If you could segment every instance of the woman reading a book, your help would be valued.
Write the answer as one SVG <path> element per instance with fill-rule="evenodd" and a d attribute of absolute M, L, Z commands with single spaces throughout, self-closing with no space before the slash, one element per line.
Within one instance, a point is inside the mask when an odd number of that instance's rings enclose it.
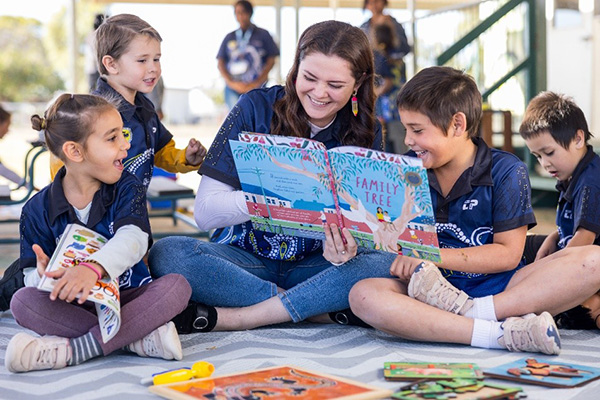
<path fill-rule="evenodd" d="M 25 287 L 17 291 L 11 301 L 12 314 L 20 325 L 44 336 L 37 337 L 24 332 L 17 333 L 8 344 L 5 356 L 5 367 L 12 372 L 64 368 L 123 348 L 142 356 L 182 360 L 182 350 L 177 331 L 170 320 L 187 306 L 191 291 L 188 283 L 181 275 L 169 274 L 153 281 L 142 259 L 151 241 L 144 186 L 136 177 L 123 170 L 123 161 L 130 146 L 123 133 L 123 122 L 116 108 L 99 96 L 62 94 L 43 116 L 34 115 L 31 120 L 33 128 L 44 133 L 48 149 L 64 163 L 53 182 L 30 199 L 24 206 L 20 224 L 21 248 L 20 265 L 24 270 Z M 99 318 L 91 302 L 86 302 L 96 281 L 118 278 L 120 289 L 120 321 L 106 339 L 101 331 Z M 56 279 L 51 292 L 38 290 L 37 286 L 43 275 Z M 76 263 L 77 255 L 88 245 L 95 247 L 87 259 Z M 91 230 L 107 239 L 104 245 L 87 240 L 94 235 Z M 85 226 L 71 234 L 72 223 Z M 54 269 L 59 260 L 68 260 L 62 268 Z M 66 242 L 60 236 L 71 237 L 76 241 Z M 97 291 L 94 296 L 103 294 Z"/>
<path fill-rule="evenodd" d="M 323 322 L 337 318 L 339 323 L 363 323 L 340 311 L 348 308 L 348 293 L 353 284 L 365 277 L 372 277 L 374 273 L 369 266 L 393 261 L 395 255 L 344 244 L 351 233 L 333 224 L 325 228 L 326 241 L 256 231 L 250 222 L 252 210 L 248 210 L 229 145 L 243 131 L 286 136 L 297 136 L 320 141 L 328 148 L 351 145 L 381 150 L 383 146 L 381 128 L 374 116 L 374 70 L 373 57 L 367 37 L 360 29 L 339 21 L 325 21 L 309 27 L 300 37 L 293 66 L 287 77 L 285 85 L 254 90 L 241 97 L 221 127 L 199 172 L 203 177 L 197 193 L 194 212 L 196 221 L 201 230 L 217 229 L 209 242 L 183 237 L 170 237 L 158 241 L 150 252 L 149 259 L 153 275 L 160 276 L 173 272 L 184 274 L 192 286 L 192 303 L 174 321 L 180 333 L 249 329 L 265 325 L 291 321 L 298 322 L 309 318 Z"/>

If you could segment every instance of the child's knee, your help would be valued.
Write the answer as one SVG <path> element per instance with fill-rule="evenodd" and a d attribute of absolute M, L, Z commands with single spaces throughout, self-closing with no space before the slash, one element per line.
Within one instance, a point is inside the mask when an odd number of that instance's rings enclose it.
<path fill-rule="evenodd" d="M 374 281 L 373 279 L 366 279 L 358 282 L 351 288 L 349 295 L 349 302 L 351 307 L 355 312 L 359 312 L 364 309 L 369 308 L 370 301 L 373 297 Z"/>
<path fill-rule="evenodd" d="M 34 297 L 38 297 L 41 292 L 35 287 L 24 287 L 15 292 L 11 300 L 10 307 L 13 316 L 17 322 L 21 325 L 19 321 L 24 319 L 33 311 L 32 306 L 35 302 Z"/>
<path fill-rule="evenodd" d="M 185 277 L 179 274 L 172 273 L 162 276 L 160 279 L 163 285 L 168 288 L 173 292 L 178 304 L 181 305 L 182 310 L 186 307 L 188 303 L 192 293 L 192 289 L 189 283 Z"/>

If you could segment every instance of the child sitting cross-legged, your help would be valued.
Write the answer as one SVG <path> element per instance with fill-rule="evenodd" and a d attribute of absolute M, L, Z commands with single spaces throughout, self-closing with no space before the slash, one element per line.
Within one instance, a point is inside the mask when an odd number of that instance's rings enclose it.
<path fill-rule="evenodd" d="M 482 111 L 482 99 L 474 80 L 463 72 L 447 67 L 432 67 L 420 71 L 400 91 L 397 102 L 406 133 L 405 143 L 427 168 L 442 260 L 436 264 L 400 255 L 389 265 L 385 265 L 398 279 L 376 278 L 359 281 L 352 289 L 349 297 L 351 308 L 358 317 L 376 328 L 407 339 L 466 344 L 478 347 L 558 354 L 561 349 L 560 336 L 552 316 L 582 303 L 600 288 L 600 248 L 596 246 L 582 246 L 575 249 L 567 248 L 525 266 L 522 257 L 528 227 L 535 225 L 527 168 L 515 155 L 489 148 L 477 134 Z"/>
<path fill-rule="evenodd" d="M 47 110 L 43 118 L 35 114 L 32 118 L 33 129 L 44 132 L 48 149 L 64 162 L 53 182 L 30 199 L 24 206 L 20 224 L 21 244 L 20 261 L 24 269 L 25 287 L 18 290 L 12 298 L 11 309 L 16 321 L 22 326 L 44 336 L 36 337 L 24 332 L 17 333 L 8 344 L 5 356 L 5 367 L 12 372 L 62 368 L 78 364 L 98 356 L 107 355 L 116 350 L 123 349 L 145 356 L 182 360 L 182 349 L 174 324 L 169 321 L 186 307 L 191 293 L 191 287 L 181 275 L 171 274 L 152 281 L 147 267 L 142 260 L 151 242 L 144 185 L 133 175 L 122 170 L 129 145 L 123 134 L 123 122 L 116 108 L 103 98 L 91 95 L 76 95 L 64 94 Z M 107 243 L 84 262 L 68 268 L 45 273 L 46 267 L 66 226 L 71 223 L 78 223 L 108 238 Z M 86 300 L 96 281 L 105 277 L 119 278 L 121 311 L 121 325 L 117 334 L 104 344 L 94 306 Z M 35 288 L 43 275 L 58 279 L 51 294 Z"/>

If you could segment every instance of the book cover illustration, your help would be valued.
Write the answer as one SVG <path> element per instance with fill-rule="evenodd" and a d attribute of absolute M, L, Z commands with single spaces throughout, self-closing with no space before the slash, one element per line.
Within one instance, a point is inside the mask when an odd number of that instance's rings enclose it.
<path fill-rule="evenodd" d="M 430 379 L 449 379 L 458 378 L 483 379 L 483 373 L 477 364 L 471 363 L 438 363 L 416 362 L 384 362 L 384 378 L 388 380 L 412 380 L 425 378 Z"/>
<path fill-rule="evenodd" d="M 269 399 L 286 400 L 319 399 L 376 399 L 385 398 L 391 395 L 391 391 L 378 388 L 358 382 L 290 366 L 278 366 L 217 377 L 211 377 L 164 385 L 151 386 L 149 390 L 156 394 L 169 399 L 258 399 L 265 400 Z"/>
<path fill-rule="evenodd" d="M 484 370 L 484 375 L 495 378 L 520 382 L 529 384 L 561 388 L 567 388 L 581 386 L 600 378 L 600 368 L 560 362 L 553 360 L 543 360 L 531 358 L 523 358 L 516 361 L 504 364 L 494 368 Z"/>
<path fill-rule="evenodd" d="M 46 271 L 52 271 L 75 266 L 100 249 L 108 241 L 105 237 L 90 229 L 78 224 L 68 224 L 48 264 Z M 103 342 L 108 342 L 119 330 L 121 321 L 120 312 L 120 296 L 118 278 L 112 280 L 106 279 L 98 281 L 89 294 L 88 300 L 94 302 L 99 321 Z M 38 285 L 38 289 L 51 292 L 57 280 L 49 278 L 44 275 Z"/>
<path fill-rule="evenodd" d="M 256 134 L 241 133 L 238 141 L 230 141 L 232 152 L 253 225 L 257 229 L 269 232 L 320 239 L 324 238 L 323 224 L 335 223 L 350 230 L 359 245 L 434 261 L 440 261 L 439 248 L 426 170 L 419 159 L 375 151 L 370 149 L 348 146 L 326 150 L 322 143 L 305 138 L 281 137 Z"/>
<path fill-rule="evenodd" d="M 522 391 L 521 387 L 510 387 L 501 385 L 491 384 L 480 380 L 470 379 L 462 379 L 458 378 L 450 380 L 433 380 L 423 381 L 408 385 L 402 388 L 397 392 L 392 395 L 392 399 L 403 400 L 445 400 L 449 399 L 460 400 L 469 400 L 516 399 L 527 397 Z"/>

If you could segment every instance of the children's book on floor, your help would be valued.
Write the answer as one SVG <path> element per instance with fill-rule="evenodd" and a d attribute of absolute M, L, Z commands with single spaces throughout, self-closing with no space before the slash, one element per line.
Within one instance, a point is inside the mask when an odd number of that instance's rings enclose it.
<path fill-rule="evenodd" d="M 327 399 L 350 400 L 387 398 L 391 395 L 391 391 L 347 379 L 324 374 L 290 366 L 277 366 L 227 375 L 211 377 L 164 385 L 151 386 L 148 390 L 167 399 L 250 399 L 259 398 L 263 400 L 271 399 L 284 400 Z"/>
<path fill-rule="evenodd" d="M 392 395 L 392 399 L 403 400 L 444 400 L 448 399 L 459 400 L 468 400 L 517 399 L 527 397 L 522 391 L 521 387 L 512 387 L 488 383 L 481 380 L 456 378 L 451 380 L 432 380 L 422 381 L 404 386 L 398 391 Z"/>
<path fill-rule="evenodd" d="M 600 368 L 574 364 L 567 362 L 562 362 L 555 360 L 528 358 L 522 358 L 522 359 L 504 364 L 494 368 L 484 370 L 484 375 L 488 377 L 519 382 L 536 385 L 560 388 L 568 388 L 581 386 L 600 378 Z"/>
<path fill-rule="evenodd" d="M 108 241 L 105 237 L 90 229 L 78 224 L 68 224 L 47 266 L 46 271 L 53 271 L 78 265 L 103 246 Z M 106 279 L 97 281 L 87 300 L 94 302 L 98 316 L 103 342 L 108 342 L 119 330 L 121 321 L 120 312 L 120 300 L 118 277 L 112 280 Z M 38 285 L 38 289 L 51 292 L 57 280 L 49 278 L 44 275 Z"/>
<path fill-rule="evenodd" d="M 384 362 L 384 378 L 387 380 L 413 380 L 426 378 L 429 379 L 452 379 L 456 378 L 471 379 L 483 379 L 483 373 L 477 364 L 471 363 L 439 363 L 417 362 Z"/>
<path fill-rule="evenodd" d="M 360 147 L 344 146 L 327 150 L 321 142 L 303 138 L 266 135 L 243 132 L 239 134 L 238 140 L 230 143 L 238 174 L 254 227 L 264 231 L 320 239 L 324 238 L 323 224 L 335 223 L 350 230 L 359 245 L 435 261 L 440 261 L 440 255 L 426 169 L 418 158 L 386 153 Z"/>

